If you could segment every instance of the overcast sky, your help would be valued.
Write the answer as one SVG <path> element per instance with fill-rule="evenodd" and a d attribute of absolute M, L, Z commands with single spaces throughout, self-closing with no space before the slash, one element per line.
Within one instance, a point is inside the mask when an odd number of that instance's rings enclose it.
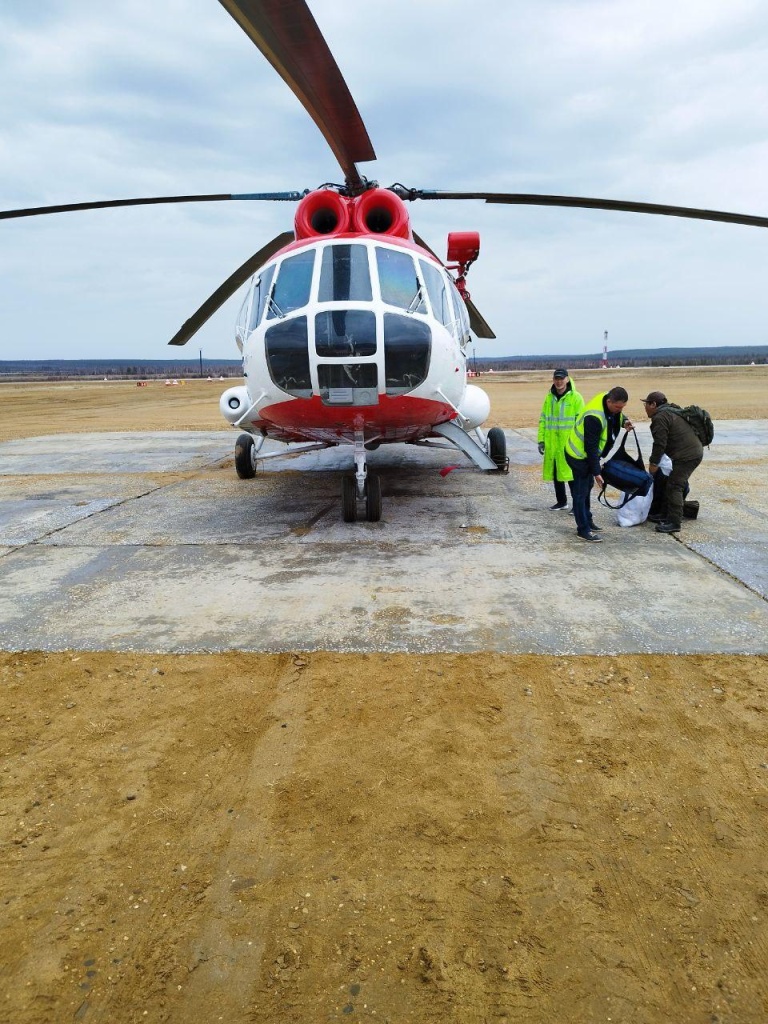
<path fill-rule="evenodd" d="M 423 188 L 556 193 L 677 204 L 768 215 L 768 5 L 758 0 L 481 0 L 384 0 L 375 5 L 309 0 L 311 8 L 333 51 L 367 125 L 378 160 L 359 169 L 379 181 Z M 296 99 L 217 0 L 5 0 L 0 9 L 0 209 L 137 196 L 299 189 L 342 178 L 329 149 Z M 610 348 L 768 343 L 768 230 L 629 214 L 447 202 L 409 205 L 414 228 L 441 254 L 448 230 L 480 230 L 481 255 L 468 280 L 473 299 L 499 338 L 477 343 L 477 355 L 596 352 L 608 330 Z M 233 329 L 242 294 L 233 297 L 184 349 L 169 349 L 165 343 L 205 298 L 245 259 L 292 223 L 294 208 L 285 204 L 221 203 L 74 213 L 0 222 L 0 359 L 115 357 L 237 357 Z"/>

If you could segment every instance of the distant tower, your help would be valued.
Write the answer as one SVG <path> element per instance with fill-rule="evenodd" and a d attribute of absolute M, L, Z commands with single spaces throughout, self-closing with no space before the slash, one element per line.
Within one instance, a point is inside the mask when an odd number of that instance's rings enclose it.
<path fill-rule="evenodd" d="M 608 339 L 608 333 L 607 329 L 604 333 L 604 339 L 603 354 L 601 364 L 601 369 L 608 369 L 608 347 L 607 343 Z"/>

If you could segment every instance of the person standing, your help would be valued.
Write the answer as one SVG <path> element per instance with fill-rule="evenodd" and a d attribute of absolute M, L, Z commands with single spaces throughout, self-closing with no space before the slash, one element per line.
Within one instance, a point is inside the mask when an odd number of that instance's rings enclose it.
<path fill-rule="evenodd" d="M 555 504 L 550 507 L 553 511 L 567 510 L 566 483 L 572 488 L 573 474 L 565 458 L 565 447 L 569 434 L 584 406 L 584 400 L 580 393 L 574 388 L 567 369 L 562 367 L 554 370 L 552 384 L 544 400 L 540 416 L 538 431 L 538 451 L 543 457 L 542 480 L 554 482 Z"/>
<path fill-rule="evenodd" d="M 675 413 L 663 392 L 653 391 L 642 401 L 647 415 L 651 419 L 650 427 L 653 440 L 653 445 L 649 463 L 649 470 L 655 477 L 662 455 L 666 454 L 672 462 L 672 469 L 666 481 L 665 494 L 666 508 L 665 519 L 656 525 L 656 533 L 676 533 L 681 531 L 683 513 L 684 495 L 687 490 L 689 478 L 703 460 L 703 446 L 692 427 L 679 415 Z"/>
<path fill-rule="evenodd" d="M 565 448 L 565 457 L 573 475 L 572 487 L 577 533 L 580 539 L 597 543 L 603 539 L 597 533 L 598 529 L 591 516 L 590 495 L 593 483 L 603 486 L 600 458 L 609 452 L 622 428 L 633 430 L 632 423 L 623 416 L 623 410 L 628 400 L 628 393 L 623 387 L 614 387 L 610 391 L 598 394 L 586 404 L 570 433 Z"/>

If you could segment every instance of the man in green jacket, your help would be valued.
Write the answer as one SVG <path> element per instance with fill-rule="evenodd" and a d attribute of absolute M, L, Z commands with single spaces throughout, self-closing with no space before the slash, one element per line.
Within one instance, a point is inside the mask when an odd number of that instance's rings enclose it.
<path fill-rule="evenodd" d="M 542 479 L 553 482 L 556 500 L 551 510 L 558 511 L 567 509 L 565 481 L 572 488 L 573 474 L 565 458 L 565 445 L 572 427 L 584 407 L 584 399 L 574 387 L 566 368 L 556 368 L 553 373 L 553 380 L 542 407 L 538 430 L 538 449 L 543 458 Z"/>
<path fill-rule="evenodd" d="M 679 533 L 682 525 L 684 498 L 690 476 L 703 460 L 703 446 L 692 427 L 679 415 L 675 413 L 663 392 L 652 391 L 643 402 L 646 413 L 651 420 L 650 424 L 653 443 L 649 464 L 651 475 L 657 473 L 661 456 L 665 454 L 672 460 L 672 469 L 667 480 L 665 489 L 666 511 L 665 520 L 658 523 L 656 531 L 662 533 Z"/>

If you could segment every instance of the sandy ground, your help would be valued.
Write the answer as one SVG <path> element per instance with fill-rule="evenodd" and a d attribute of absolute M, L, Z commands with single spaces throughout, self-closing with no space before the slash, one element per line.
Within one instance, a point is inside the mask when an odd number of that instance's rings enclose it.
<path fill-rule="evenodd" d="M 297 650 L 280 655 L 0 654 L 3 702 L 0 813 L 4 913 L 0 930 L 0 1019 L 17 1024 L 69 1021 L 308 1022 L 339 1020 L 502 1022 L 760 1024 L 768 1018 L 768 741 L 768 658 L 734 656 L 563 658 L 481 655 L 303 654 Z M 218 428 L 218 385 L 200 381 L 176 389 L 100 384 L 1 386 L 0 439 L 29 437 L 56 430 Z M 766 367 L 717 371 L 594 373 L 579 380 L 586 397 L 608 384 L 625 383 L 633 401 L 658 386 L 679 402 L 698 401 L 719 418 L 762 417 Z M 496 421 L 510 427 L 535 424 L 547 376 L 519 375 L 488 383 Z"/>
<path fill-rule="evenodd" d="M 226 430 L 226 424 L 218 410 L 219 395 L 228 387 L 243 383 L 240 377 L 224 381 L 190 380 L 176 387 L 166 387 L 162 381 L 153 381 L 140 389 L 131 381 L 66 382 L 55 384 L 33 383 L 0 383 L 0 442 L 45 434 L 137 430 Z M 587 401 L 597 392 L 616 385 L 625 386 L 631 398 L 626 412 L 643 420 L 644 410 L 639 400 L 652 390 L 661 390 L 680 405 L 695 403 L 707 407 L 714 419 L 740 419 L 765 418 L 764 394 L 768 383 L 768 364 L 751 367 L 685 368 L 574 371 L 574 382 Z M 507 428 L 536 426 L 546 388 L 551 384 L 551 372 L 530 371 L 504 374 L 485 374 L 475 381 L 491 396 L 492 410 L 487 426 L 497 424 Z"/>

